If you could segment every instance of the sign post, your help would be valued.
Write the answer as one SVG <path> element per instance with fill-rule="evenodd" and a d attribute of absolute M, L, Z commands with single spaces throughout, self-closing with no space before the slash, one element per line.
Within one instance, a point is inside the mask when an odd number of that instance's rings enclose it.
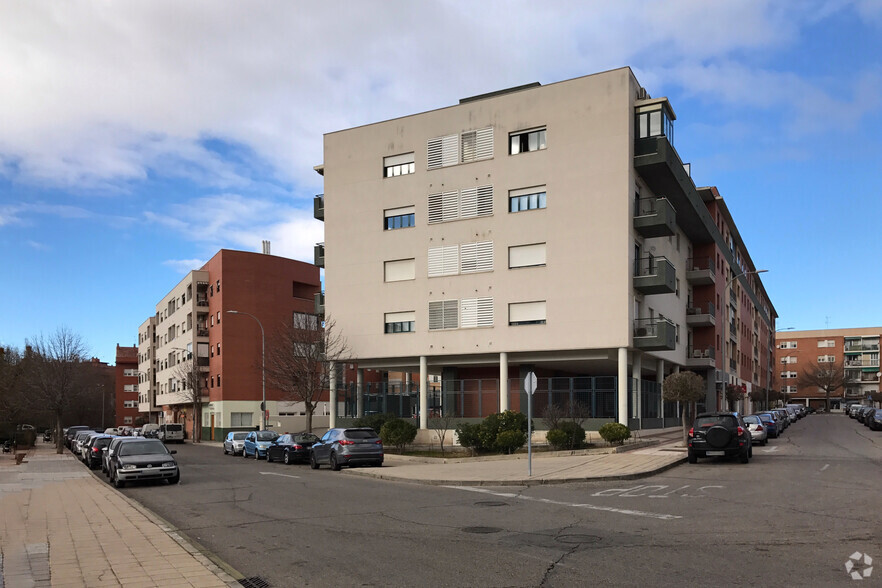
<path fill-rule="evenodd" d="M 537 378 L 534 372 L 530 371 L 527 375 L 524 382 L 525 388 L 528 398 L 527 406 L 528 410 L 528 431 L 527 435 L 528 455 L 528 477 L 532 477 L 532 445 L 531 441 L 532 437 L 532 397 L 537 385 Z"/>

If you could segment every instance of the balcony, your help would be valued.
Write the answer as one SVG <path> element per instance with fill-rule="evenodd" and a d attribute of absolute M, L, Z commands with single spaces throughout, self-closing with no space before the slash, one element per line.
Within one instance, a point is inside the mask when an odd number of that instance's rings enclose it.
<path fill-rule="evenodd" d="M 708 257 L 700 257 L 687 259 L 686 279 L 689 284 L 696 285 L 711 285 L 715 284 L 715 266 L 713 260 Z"/>
<path fill-rule="evenodd" d="M 714 221 L 703 202 L 687 169 L 667 137 L 660 135 L 635 139 L 634 167 L 653 192 L 657 194 L 664 194 L 676 211 L 676 223 L 693 243 L 712 243 L 713 237 L 709 229 L 715 225 Z"/>
<path fill-rule="evenodd" d="M 325 268 L 325 252 L 324 243 L 317 243 L 314 247 L 314 265 L 315 265 L 321 268 Z"/>
<path fill-rule="evenodd" d="M 201 328 L 197 330 L 197 337 L 209 337 L 209 333 L 208 329 L 202 328 Z"/>
<path fill-rule="evenodd" d="M 638 319 L 634 321 L 633 338 L 633 344 L 636 349 L 648 351 L 673 350 L 676 346 L 676 329 L 674 324 L 666 319 Z"/>
<path fill-rule="evenodd" d="M 667 199 L 663 198 L 641 198 L 637 200 L 634 221 L 634 226 L 640 235 L 647 238 L 670 236 L 676 234 L 676 214 L 672 205 Z"/>
<path fill-rule="evenodd" d="M 715 327 L 715 305 L 711 302 L 706 302 L 703 306 L 699 307 L 688 306 L 686 310 L 686 325 L 694 327 Z"/>
<path fill-rule="evenodd" d="M 716 367 L 715 352 L 715 348 L 711 346 L 703 349 L 695 349 L 691 348 L 687 350 L 686 367 L 692 368 L 713 369 Z"/>
<path fill-rule="evenodd" d="M 315 195 L 314 202 L 314 218 L 321 221 L 324 221 L 324 203 L 323 194 Z"/>
<path fill-rule="evenodd" d="M 209 303 L 207 297 L 201 296 L 197 296 L 196 301 L 196 305 L 199 307 L 208 307 Z"/>
<path fill-rule="evenodd" d="M 665 257 L 648 257 L 635 260 L 634 275 L 634 289 L 646 295 L 659 294 L 667 294 L 676 292 L 676 272 L 674 267 Z"/>
<path fill-rule="evenodd" d="M 198 357 L 196 358 L 197 362 L 197 366 L 202 367 L 208 367 L 209 365 L 209 358 L 207 357 Z"/>
<path fill-rule="evenodd" d="M 735 321 L 730 321 L 728 328 L 728 335 L 731 341 L 737 344 L 738 340 L 737 325 Z"/>
<path fill-rule="evenodd" d="M 325 312 L 325 293 L 316 293 L 314 296 L 314 313 L 317 315 L 323 316 Z"/>

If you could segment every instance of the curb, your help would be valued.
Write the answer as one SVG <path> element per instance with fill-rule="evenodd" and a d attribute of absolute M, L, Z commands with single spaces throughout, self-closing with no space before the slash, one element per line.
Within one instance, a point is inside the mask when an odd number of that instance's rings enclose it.
<path fill-rule="evenodd" d="M 510 486 L 533 486 L 556 485 L 574 483 L 598 481 L 633 480 L 652 476 L 677 466 L 688 461 L 685 456 L 670 463 L 653 469 L 631 474 L 552 479 L 539 478 L 535 479 L 526 478 L 515 480 L 444 480 L 410 479 L 376 472 L 376 470 L 347 469 L 342 471 L 345 475 L 368 477 L 387 481 L 434 486 L 467 486 L 478 487 L 487 486 L 491 487 Z"/>

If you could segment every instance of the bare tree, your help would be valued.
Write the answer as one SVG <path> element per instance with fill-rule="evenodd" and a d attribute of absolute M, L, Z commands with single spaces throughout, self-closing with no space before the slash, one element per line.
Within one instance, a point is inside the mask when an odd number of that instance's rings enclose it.
<path fill-rule="evenodd" d="M 445 415 L 442 408 L 442 414 L 429 419 L 429 425 L 436 433 L 438 437 L 442 455 L 444 454 L 444 443 L 447 433 L 452 427 L 457 418 L 454 410 L 448 410 Z"/>
<path fill-rule="evenodd" d="M 179 362 L 173 371 L 173 376 L 177 381 L 178 387 L 177 394 L 192 406 L 192 433 L 191 438 L 195 444 L 201 442 L 201 420 L 203 391 L 207 389 L 205 371 L 198 363 L 195 357 L 188 353 L 188 358 Z"/>
<path fill-rule="evenodd" d="M 830 413 L 830 398 L 831 394 L 853 382 L 853 379 L 845 368 L 844 360 L 833 362 L 810 362 L 808 366 L 800 375 L 797 381 L 798 388 L 816 388 L 825 393 L 825 412 Z"/>
<path fill-rule="evenodd" d="M 694 412 L 694 404 L 705 397 L 705 379 L 690 370 L 681 372 L 672 374 L 665 378 L 663 385 L 663 400 L 671 402 L 681 402 L 684 444 L 688 442 L 688 422 L 687 417 Z"/>
<path fill-rule="evenodd" d="M 307 421 L 306 425 L 307 431 L 312 432 L 312 421 L 314 412 L 323 391 L 329 388 L 329 365 L 334 362 L 345 362 L 349 360 L 349 349 L 345 339 L 338 330 L 333 319 L 327 317 L 322 325 L 318 316 L 298 313 L 294 313 L 291 322 L 281 327 L 273 338 L 266 357 L 266 374 L 270 381 L 281 390 L 286 400 L 304 403 Z"/>
<path fill-rule="evenodd" d="M 62 415 L 82 390 L 86 366 L 83 362 L 86 357 L 86 349 L 81 337 L 65 327 L 60 327 L 56 332 L 46 338 L 42 335 L 31 342 L 31 352 L 27 354 L 29 387 L 35 404 L 51 412 L 54 415 L 56 450 L 60 455 L 63 451 L 62 428 Z"/>
<path fill-rule="evenodd" d="M 11 347 L 4 348 L 0 347 L 0 414 L 4 420 L 12 424 L 16 423 L 24 413 L 27 407 L 23 386 L 25 365 L 23 358 L 19 350 Z"/>

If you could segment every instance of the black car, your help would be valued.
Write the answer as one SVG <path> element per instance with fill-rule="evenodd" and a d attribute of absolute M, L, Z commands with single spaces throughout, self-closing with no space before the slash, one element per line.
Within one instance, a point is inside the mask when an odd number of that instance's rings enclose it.
<path fill-rule="evenodd" d="M 139 439 L 129 437 L 125 442 L 120 443 L 111 459 L 111 481 L 117 488 L 121 488 L 128 482 L 133 481 L 166 479 L 171 484 L 177 484 L 180 480 L 180 474 L 176 460 L 173 456 L 177 451 L 169 451 L 163 442 L 157 439 Z"/>
<path fill-rule="evenodd" d="M 114 437 L 111 435 L 96 435 L 90 439 L 87 445 L 83 460 L 86 465 L 91 469 L 95 469 L 101 466 L 103 455 L 103 449 L 108 446 Z"/>
<path fill-rule="evenodd" d="M 312 433 L 303 432 L 294 434 L 284 434 L 279 437 L 267 448 L 266 455 L 267 462 L 276 461 L 282 461 L 286 464 L 301 462 L 306 463 L 309 459 L 309 448 L 320 439 Z"/>
<path fill-rule="evenodd" d="M 64 434 L 64 445 L 69 449 L 71 448 L 71 444 L 72 440 L 78 432 L 85 430 L 91 430 L 92 428 L 88 426 L 72 426 L 65 429 Z"/>
<path fill-rule="evenodd" d="M 739 413 L 735 412 L 714 412 L 698 414 L 688 434 L 688 463 L 697 463 L 698 457 L 712 457 L 716 456 L 729 457 L 738 457 L 742 463 L 747 463 L 752 455 L 752 441 L 750 432 Z"/>

